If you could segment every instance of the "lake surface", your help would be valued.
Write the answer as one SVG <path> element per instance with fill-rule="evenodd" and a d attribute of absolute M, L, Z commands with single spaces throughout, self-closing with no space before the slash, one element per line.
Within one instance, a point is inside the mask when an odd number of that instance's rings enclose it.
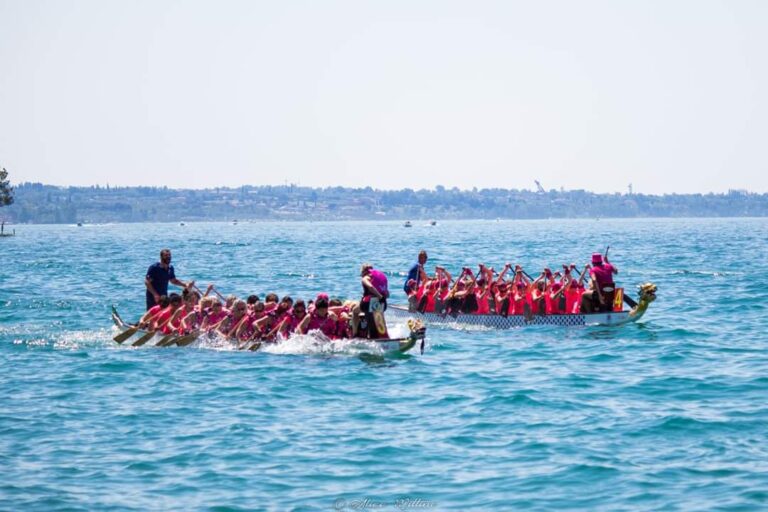
<path fill-rule="evenodd" d="M 15 226 L 17 236 L 0 240 L 0 510 L 565 510 L 754 510 L 768 507 L 768 343 L 766 305 L 768 285 L 768 219 L 591 220 L 441 222 L 434 228 L 419 220 L 408 230 L 400 222 L 151 224 L 63 226 Z M 388 274 L 394 302 L 403 302 L 402 278 L 422 247 L 429 252 L 428 269 L 439 263 L 458 273 L 464 265 L 521 263 L 530 273 L 572 261 L 581 265 L 608 245 L 622 285 L 634 296 L 637 284 L 651 280 L 659 286 L 658 299 L 639 323 L 616 328 L 533 327 L 506 331 L 429 328 L 425 354 L 375 358 L 354 352 L 329 353 L 306 342 L 262 353 L 244 353 L 213 346 L 163 349 L 117 346 L 109 315 L 113 303 L 128 320 L 144 312 L 143 277 L 164 246 L 172 249 L 177 276 L 241 295 L 271 292 L 309 299 L 321 292 L 354 299 L 359 293 L 359 265 L 367 260 Z"/>

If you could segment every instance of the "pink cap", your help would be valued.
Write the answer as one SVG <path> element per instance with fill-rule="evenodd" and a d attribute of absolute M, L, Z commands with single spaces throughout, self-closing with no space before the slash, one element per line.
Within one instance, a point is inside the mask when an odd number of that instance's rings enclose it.
<path fill-rule="evenodd" d="M 324 293 L 317 294 L 316 301 L 323 300 L 328 301 L 329 299 L 329 298 L 328 294 Z"/>
<path fill-rule="evenodd" d="M 602 264 L 603 262 L 603 258 L 601 254 L 599 253 L 594 253 L 591 260 L 592 264 Z"/>

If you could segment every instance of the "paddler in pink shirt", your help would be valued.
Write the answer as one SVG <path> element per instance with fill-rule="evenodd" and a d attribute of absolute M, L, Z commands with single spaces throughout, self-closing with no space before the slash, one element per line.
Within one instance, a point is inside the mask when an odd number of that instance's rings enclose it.
<path fill-rule="evenodd" d="M 314 308 L 301 320 L 296 329 L 296 333 L 306 334 L 310 331 L 321 331 L 328 339 L 333 339 L 337 337 L 337 319 L 336 315 L 329 311 L 329 298 L 327 294 L 321 293 L 317 297 L 314 303 Z"/>
<path fill-rule="evenodd" d="M 615 292 L 615 284 L 613 279 L 613 275 L 618 273 L 618 269 L 609 262 L 607 256 L 607 251 L 605 257 L 599 253 L 592 254 L 592 268 L 590 272 L 592 283 L 593 294 L 592 298 L 595 311 L 605 312 L 612 311 Z"/>
<path fill-rule="evenodd" d="M 359 313 L 372 314 L 377 311 L 383 313 L 386 309 L 386 301 L 389 296 L 388 287 L 388 281 L 386 275 L 382 272 L 373 268 L 370 263 L 366 263 L 361 266 L 361 282 L 363 290 L 363 296 L 360 301 L 358 306 L 353 310 L 352 325 L 353 338 L 358 336 L 359 322 Z M 367 336 L 384 337 L 375 335 L 375 328 L 372 329 L 369 321 L 369 333 L 365 333 Z"/>

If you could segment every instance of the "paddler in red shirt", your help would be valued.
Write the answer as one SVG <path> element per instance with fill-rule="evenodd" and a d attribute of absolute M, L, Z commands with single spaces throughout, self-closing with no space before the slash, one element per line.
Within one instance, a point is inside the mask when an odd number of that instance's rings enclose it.
<path fill-rule="evenodd" d="M 477 305 L 477 310 L 473 313 L 478 314 L 486 315 L 490 314 L 490 304 L 491 288 L 490 284 L 493 277 L 493 270 L 484 266 L 483 264 L 478 265 L 480 269 L 476 283 L 476 287 L 474 292 Z"/>
<path fill-rule="evenodd" d="M 182 305 L 182 297 L 175 293 L 169 295 L 169 306 L 161 311 L 157 316 L 154 327 L 155 330 L 160 330 L 165 334 L 172 334 L 173 329 L 170 323 L 171 318 L 174 314 Z"/>

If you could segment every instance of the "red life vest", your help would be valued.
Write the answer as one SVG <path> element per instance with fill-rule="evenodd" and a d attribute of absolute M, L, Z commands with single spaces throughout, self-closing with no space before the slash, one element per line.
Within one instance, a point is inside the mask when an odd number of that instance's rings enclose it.
<path fill-rule="evenodd" d="M 486 315 L 490 313 L 489 294 L 490 293 L 488 288 L 481 291 L 479 290 L 475 292 L 478 307 L 475 313 L 478 314 L 484 314 Z"/>

